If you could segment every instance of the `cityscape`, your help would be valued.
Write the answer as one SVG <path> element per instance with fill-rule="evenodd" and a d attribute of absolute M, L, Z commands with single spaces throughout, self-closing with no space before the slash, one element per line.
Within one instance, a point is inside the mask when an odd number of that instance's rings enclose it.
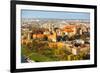
<path fill-rule="evenodd" d="M 80 18 L 80 17 L 83 17 L 81 16 L 82 14 L 81 13 L 76 13 L 77 16 L 79 17 L 76 17 L 76 19 L 75 19 L 75 16 L 73 12 L 74 17 L 73 18 L 70 18 L 68 19 L 68 18 L 63 17 L 63 14 L 61 18 L 57 18 L 60 17 L 59 15 L 61 15 L 62 13 L 60 12 L 58 16 L 53 15 L 53 12 L 51 13 L 49 12 L 50 15 L 52 14 L 52 16 L 49 17 L 47 16 L 47 18 L 46 18 L 46 15 L 42 16 L 38 18 L 39 15 L 38 14 L 36 19 L 36 15 L 33 10 L 33 13 L 34 13 L 33 16 L 35 15 L 35 18 L 32 17 L 32 15 L 28 17 L 27 16 L 26 17 L 23 15 L 25 11 L 22 12 L 22 19 L 21 19 L 21 61 L 23 63 L 33 63 L 33 62 L 51 62 L 51 61 L 79 61 L 79 60 L 89 60 L 90 59 L 90 21 L 88 17 L 89 17 L 89 13 L 87 18 L 87 14 L 86 14 L 86 17 L 84 16 L 84 18 Z M 46 12 L 43 13 L 43 11 L 40 12 L 41 15 L 41 12 L 44 14 L 45 13 L 46 14 Z M 77 14 L 81 14 L 80 17 Z M 67 17 L 67 14 L 65 14 L 66 16 Z"/>

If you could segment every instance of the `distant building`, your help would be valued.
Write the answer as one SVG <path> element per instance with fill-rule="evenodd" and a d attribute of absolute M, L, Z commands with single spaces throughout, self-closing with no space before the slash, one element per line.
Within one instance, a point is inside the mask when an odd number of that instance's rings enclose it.
<path fill-rule="evenodd" d="M 75 35 L 77 33 L 76 29 L 77 31 L 77 26 L 75 25 L 65 25 L 67 26 L 63 27 L 62 32 L 64 32 L 66 35 L 71 36 Z"/>

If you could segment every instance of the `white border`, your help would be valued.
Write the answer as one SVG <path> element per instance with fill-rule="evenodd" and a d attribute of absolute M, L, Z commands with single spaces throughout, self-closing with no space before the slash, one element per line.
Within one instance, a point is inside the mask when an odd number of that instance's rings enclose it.
<path fill-rule="evenodd" d="M 46 6 L 42 6 L 28 5 L 16 5 L 16 69 L 31 68 L 47 67 L 64 66 L 80 65 L 94 64 L 94 10 L 92 9 L 76 8 L 64 7 L 56 7 Z M 21 41 L 20 43 L 21 38 L 20 40 L 21 36 L 20 34 L 21 30 L 20 31 L 21 28 L 21 9 L 37 10 L 42 10 L 57 11 L 64 11 L 79 12 L 89 12 L 90 14 L 90 30 L 91 28 L 90 33 L 90 43 L 91 41 L 90 46 L 91 47 L 90 50 L 91 48 L 90 53 L 90 60 L 86 60 L 82 61 L 83 60 L 79 61 L 67 61 L 53 62 L 41 62 L 37 63 L 39 62 L 29 63 L 21 63 Z"/>

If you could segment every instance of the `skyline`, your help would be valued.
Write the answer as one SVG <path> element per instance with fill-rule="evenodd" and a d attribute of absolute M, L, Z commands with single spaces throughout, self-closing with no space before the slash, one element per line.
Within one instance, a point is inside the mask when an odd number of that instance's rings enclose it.
<path fill-rule="evenodd" d="M 38 10 L 21 10 L 21 18 L 41 18 L 46 19 L 44 18 L 51 19 L 73 19 L 71 20 L 77 19 L 81 19 L 90 20 L 90 13 L 83 12 L 85 13 L 81 12 L 72 12 L 58 11 L 46 11 L 40 10 L 42 11 Z"/>

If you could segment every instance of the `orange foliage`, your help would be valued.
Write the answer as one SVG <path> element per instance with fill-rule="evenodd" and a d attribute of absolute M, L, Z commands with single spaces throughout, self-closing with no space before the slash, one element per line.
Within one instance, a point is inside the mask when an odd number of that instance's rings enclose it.
<path fill-rule="evenodd" d="M 46 38 L 45 37 L 45 36 L 49 39 L 47 40 L 52 40 L 53 42 L 56 38 L 56 32 L 55 34 L 51 34 L 47 35 L 43 34 L 33 34 L 33 38 L 40 39 Z"/>
<path fill-rule="evenodd" d="M 45 36 L 44 34 L 33 34 L 33 38 L 43 39 Z"/>
<path fill-rule="evenodd" d="M 64 47 L 64 43 L 60 42 L 55 42 L 57 43 L 49 43 L 49 47 L 52 48 L 60 48 Z"/>

